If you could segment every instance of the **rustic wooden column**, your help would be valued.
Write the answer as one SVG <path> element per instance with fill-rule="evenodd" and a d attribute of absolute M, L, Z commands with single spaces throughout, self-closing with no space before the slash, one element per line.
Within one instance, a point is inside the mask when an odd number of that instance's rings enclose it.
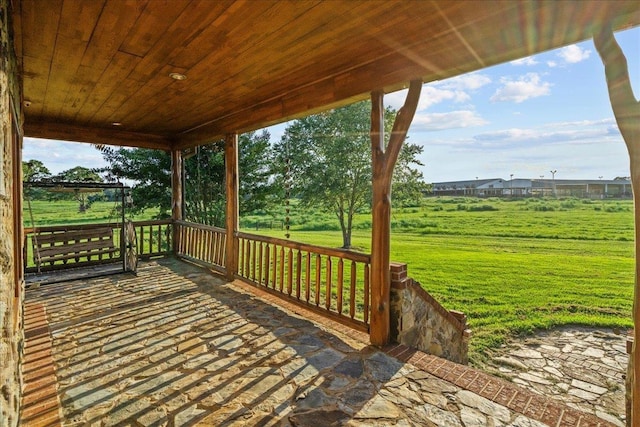
<path fill-rule="evenodd" d="M 225 171 L 226 193 L 226 264 L 227 280 L 233 281 L 238 269 L 238 240 L 236 233 L 238 229 L 239 201 L 238 193 L 239 189 L 238 166 L 238 135 L 234 133 L 232 134 L 227 134 L 225 138 Z"/>
<path fill-rule="evenodd" d="M 612 28 L 607 25 L 594 35 L 594 43 L 605 67 L 605 74 L 611 103 L 615 118 L 630 155 L 630 166 L 632 186 L 634 199 L 635 241 L 635 280 L 632 315 L 634 324 L 634 338 L 630 361 L 632 365 L 629 373 L 631 386 L 630 408 L 627 417 L 627 425 L 640 427 L 640 361 L 640 263 L 638 259 L 640 252 L 640 103 L 634 96 L 628 73 L 627 61 L 621 49 L 614 38 Z"/>
<path fill-rule="evenodd" d="M 384 133 L 384 118 L 383 91 L 376 91 L 371 94 L 372 107 L 371 118 L 372 167 L 373 174 L 372 178 L 373 192 L 372 215 L 371 272 L 371 311 L 370 340 L 373 345 L 381 346 L 388 343 L 390 335 L 390 252 L 391 186 L 393 171 L 409 127 L 414 116 L 420 94 L 422 84 L 422 80 L 415 80 L 411 82 L 408 95 L 404 105 L 397 114 L 388 146 L 385 150 Z"/>
<path fill-rule="evenodd" d="M 181 150 L 172 150 L 171 155 L 171 169 L 172 173 L 171 177 L 172 193 L 172 221 L 178 221 L 183 220 L 183 212 L 182 208 L 183 204 L 183 189 L 182 176 L 183 162 Z M 174 222 L 173 227 L 173 240 L 172 242 L 174 255 L 178 252 L 178 248 L 179 236 L 178 227 Z"/>

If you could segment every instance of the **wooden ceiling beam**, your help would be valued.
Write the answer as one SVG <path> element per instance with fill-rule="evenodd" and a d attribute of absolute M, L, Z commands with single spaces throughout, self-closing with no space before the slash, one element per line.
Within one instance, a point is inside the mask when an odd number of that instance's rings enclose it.
<path fill-rule="evenodd" d="M 110 128 L 101 128 L 81 126 L 56 122 L 49 122 L 38 120 L 33 121 L 27 120 L 24 125 L 24 133 L 25 137 L 41 138 L 98 144 L 133 147 L 156 149 L 167 151 L 171 149 L 172 143 L 170 139 L 160 135 L 138 133 L 120 129 L 116 127 Z"/>

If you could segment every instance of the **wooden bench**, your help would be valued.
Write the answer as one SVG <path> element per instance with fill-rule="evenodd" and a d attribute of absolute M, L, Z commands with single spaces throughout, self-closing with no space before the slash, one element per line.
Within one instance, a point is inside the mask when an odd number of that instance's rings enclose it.
<path fill-rule="evenodd" d="M 115 253 L 120 251 L 120 248 L 115 246 L 113 236 L 113 228 L 96 228 L 68 231 L 52 232 L 44 234 L 39 234 L 32 237 L 33 253 L 34 261 L 39 268 L 46 265 L 52 266 L 57 262 L 61 262 L 66 265 L 70 259 L 76 263 L 80 263 L 80 259 L 86 259 L 86 262 L 98 261 L 108 260 L 112 259 Z"/>

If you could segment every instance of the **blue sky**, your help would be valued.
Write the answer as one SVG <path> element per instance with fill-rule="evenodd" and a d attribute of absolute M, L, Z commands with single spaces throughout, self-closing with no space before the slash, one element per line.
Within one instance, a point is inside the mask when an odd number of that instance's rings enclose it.
<path fill-rule="evenodd" d="M 607 92 L 602 63 L 591 40 L 461 76 L 424 85 L 417 113 L 409 132 L 409 141 L 425 148 L 420 160 L 426 165 L 421 169 L 427 182 L 499 177 L 529 178 L 550 177 L 550 170 L 557 170 L 556 179 L 608 179 L 629 175 L 628 155 L 614 120 Z M 100 152 L 87 144 L 25 138 L 23 159 L 39 159 L 54 173 L 77 166 L 96 167 L 104 165 Z M 640 98 L 640 27 L 615 34 L 626 56 L 635 96 Z M 385 103 L 398 109 L 404 101 L 405 91 L 386 95 Z M 279 139 L 285 128 L 284 124 L 269 128 L 273 140 Z"/>

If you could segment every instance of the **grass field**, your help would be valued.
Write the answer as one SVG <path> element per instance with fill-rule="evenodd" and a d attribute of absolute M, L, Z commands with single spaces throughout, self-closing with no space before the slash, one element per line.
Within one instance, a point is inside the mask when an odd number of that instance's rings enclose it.
<path fill-rule="evenodd" d="M 473 362 L 480 363 L 491 350 L 511 337 L 558 325 L 574 324 L 624 328 L 632 326 L 631 313 L 634 275 L 633 217 L 632 201 L 606 200 L 513 200 L 456 198 L 427 198 L 421 208 L 394 209 L 392 219 L 392 260 L 407 263 L 412 277 L 448 308 L 466 312 L 473 332 L 470 355 Z M 331 247 L 340 247 L 342 242 L 337 222 L 331 215 L 299 209 L 294 206 L 291 218 L 291 240 Z M 95 203 L 87 213 L 79 214 L 76 202 L 32 202 L 37 225 L 97 222 L 118 219 L 113 213 L 113 203 Z M 284 238 L 284 232 L 279 226 L 284 215 L 282 210 L 271 214 L 241 217 L 241 227 L 244 231 Z M 370 252 L 371 213 L 363 213 L 356 216 L 353 243 L 362 252 Z M 134 219 L 149 219 L 155 212 L 147 212 Z M 25 210 L 25 225 L 30 226 L 29 213 Z M 276 227 L 265 230 L 264 223 Z"/>
<path fill-rule="evenodd" d="M 28 203 L 24 201 L 23 218 L 25 227 L 31 227 L 34 225 L 40 227 L 44 226 L 68 224 L 83 224 L 107 222 L 119 222 L 121 219 L 121 215 L 116 209 L 117 205 L 113 202 L 94 202 L 88 210 L 84 212 L 79 212 L 79 203 L 75 201 L 49 201 L 35 200 L 31 202 L 31 212 L 30 212 Z M 133 215 L 126 213 L 127 219 L 138 220 L 144 220 L 151 219 L 157 210 L 150 210 L 138 215 Z M 31 215 L 33 215 L 33 225 L 31 219 Z"/>
<path fill-rule="evenodd" d="M 633 218 L 632 201 L 548 200 L 519 200 L 509 201 L 494 199 L 435 198 L 426 200 L 422 208 L 395 209 L 392 220 L 392 260 L 408 263 L 410 275 L 448 308 L 466 312 L 473 332 L 471 343 L 471 359 L 478 364 L 494 348 L 511 337 L 558 325 L 574 324 L 624 328 L 632 326 L 631 313 L 634 275 Z M 292 218 L 292 240 L 333 247 L 341 246 L 341 233 L 335 230 L 315 231 L 332 219 L 327 215 L 294 212 Z M 358 215 L 353 238 L 354 245 L 368 253 L 370 245 L 370 214 Z M 259 230 L 261 234 L 283 237 L 283 230 Z M 246 218 L 245 225 L 250 227 L 252 218 Z"/>

